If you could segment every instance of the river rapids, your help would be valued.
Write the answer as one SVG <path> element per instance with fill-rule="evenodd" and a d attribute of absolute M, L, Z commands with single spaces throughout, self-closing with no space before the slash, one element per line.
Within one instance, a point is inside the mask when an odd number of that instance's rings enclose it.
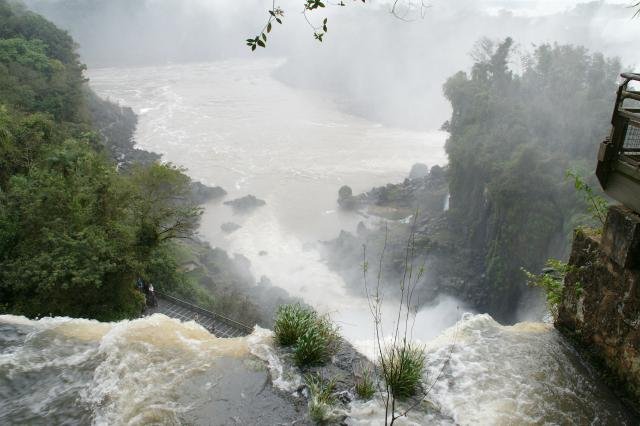
<path fill-rule="evenodd" d="M 183 424 L 206 425 L 244 424 L 292 424 L 306 414 L 288 398 L 301 381 L 278 357 L 273 347 L 271 331 L 258 328 L 246 338 L 224 339 L 215 337 L 194 322 L 183 322 L 157 314 L 137 320 L 110 323 L 68 318 L 47 318 L 32 320 L 14 316 L 0 316 L 0 424 L 87 424 L 104 425 Z M 599 382 L 552 327 L 539 323 L 520 323 L 514 326 L 501 326 L 486 315 L 469 315 L 427 344 L 428 371 L 424 382 L 433 388 L 424 403 L 398 424 L 521 425 L 552 424 L 632 425 L 636 421 Z M 354 425 L 375 425 L 383 423 L 383 407 L 378 399 L 366 403 L 355 400 L 347 407 L 348 423 Z"/>
<path fill-rule="evenodd" d="M 281 62 L 236 60 L 216 63 L 174 65 L 129 69 L 103 69 L 90 72 L 91 84 L 98 94 L 133 108 L 140 118 L 135 137 L 138 147 L 163 154 L 163 159 L 187 168 L 190 175 L 206 184 L 223 186 L 229 193 L 227 199 L 253 194 L 267 203 L 249 215 L 238 216 L 218 201 L 207 204 L 200 232 L 203 240 L 249 259 L 254 277 L 265 275 L 277 286 L 333 317 L 347 340 L 367 355 L 372 348 L 372 326 L 366 300 L 348 291 L 342 278 L 328 268 L 314 244 L 321 239 L 333 239 L 342 229 L 354 231 L 362 216 L 335 208 L 339 186 L 349 184 L 356 193 L 405 178 L 413 163 L 445 164 L 444 132 L 421 132 L 387 127 L 350 114 L 342 106 L 348 102 L 336 96 L 294 89 L 270 76 Z M 306 408 L 294 394 L 302 380 L 274 348 L 270 331 L 258 328 L 246 338 L 218 339 L 194 322 L 182 322 L 157 314 L 141 319 L 112 323 L 66 318 L 29 319 L 0 315 L 0 424 L 75 424 L 118 425 L 167 424 L 221 425 L 236 424 L 305 424 Z M 572 425 L 639 424 L 551 326 L 541 322 L 525 322 L 503 327 L 486 314 L 469 313 L 453 298 L 443 298 L 417 313 L 414 338 L 426 346 L 428 374 L 423 380 L 431 392 L 422 404 L 397 424 L 522 425 L 555 424 Z M 379 399 L 364 403 L 356 400 L 346 407 L 347 423 L 355 425 L 382 425 L 384 412 Z M 242 227 L 230 235 L 220 231 L 220 224 L 233 220 Z"/>

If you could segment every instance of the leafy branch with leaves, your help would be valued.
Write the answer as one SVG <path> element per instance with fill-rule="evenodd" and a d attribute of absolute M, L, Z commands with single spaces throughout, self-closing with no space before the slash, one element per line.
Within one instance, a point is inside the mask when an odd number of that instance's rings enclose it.
<path fill-rule="evenodd" d="M 587 208 L 593 219 L 599 222 L 604 226 L 608 209 L 609 203 L 604 197 L 597 195 L 592 187 L 586 183 L 585 179 L 577 171 L 569 169 L 566 173 L 566 177 L 573 179 L 575 189 L 582 194 L 584 200 L 587 204 Z"/>
<path fill-rule="evenodd" d="M 342 0 L 336 3 L 332 3 L 326 0 L 303 0 L 304 2 L 302 13 L 306 21 L 313 31 L 314 38 L 320 42 L 322 42 L 325 35 L 328 31 L 327 18 L 323 18 L 320 25 L 313 24 L 309 16 L 309 12 L 320 9 L 326 8 L 327 4 L 334 6 L 343 7 L 347 5 Z M 273 21 L 281 25 L 284 14 L 284 10 L 276 4 L 275 0 L 272 0 L 272 7 L 268 11 L 269 17 L 264 27 L 255 37 L 246 39 L 246 43 L 253 52 L 258 47 L 266 48 L 267 38 L 267 34 L 270 33 L 273 27 Z M 363 3 L 367 0 L 359 0 Z"/>
<path fill-rule="evenodd" d="M 546 298 L 547 306 L 554 320 L 558 314 L 558 308 L 562 301 L 564 286 L 564 281 L 566 274 L 572 269 L 567 263 L 556 259 L 548 259 L 545 264 L 545 267 L 540 274 L 535 274 L 528 271 L 523 268 L 522 270 L 526 276 L 527 284 L 532 287 L 536 287 L 541 289 L 545 292 Z"/>

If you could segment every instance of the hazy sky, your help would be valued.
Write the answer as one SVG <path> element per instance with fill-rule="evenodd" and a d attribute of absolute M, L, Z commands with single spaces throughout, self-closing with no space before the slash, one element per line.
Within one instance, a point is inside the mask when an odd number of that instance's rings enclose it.
<path fill-rule="evenodd" d="M 323 44 L 313 40 L 313 32 L 301 14 L 302 0 L 277 1 L 286 11 L 284 26 L 276 25 L 269 36 L 268 48 L 250 52 L 244 44 L 245 39 L 256 34 L 264 26 L 271 1 L 201 0 L 25 0 L 32 6 L 69 31 L 79 43 L 83 59 L 90 67 L 123 66 L 272 57 L 286 58 L 284 66 L 276 72 L 277 77 L 293 85 L 337 92 L 349 101 L 351 109 L 375 120 L 407 127 L 437 128 L 449 115 L 448 105 L 441 96 L 441 87 L 448 76 L 471 65 L 470 51 L 479 38 L 503 39 L 509 35 L 516 41 L 517 52 L 512 59 L 516 67 L 521 56 L 544 42 L 583 45 L 606 56 L 619 56 L 629 70 L 640 64 L 640 52 L 636 41 L 640 32 L 640 19 L 632 19 L 631 1 L 509 0 L 430 0 L 422 18 L 419 13 L 411 15 L 413 22 L 404 22 L 389 15 L 389 1 L 375 0 L 347 2 L 348 7 L 331 7 L 309 16 L 314 23 L 329 16 L 329 31 Z M 415 4 L 420 0 L 400 0 Z"/>

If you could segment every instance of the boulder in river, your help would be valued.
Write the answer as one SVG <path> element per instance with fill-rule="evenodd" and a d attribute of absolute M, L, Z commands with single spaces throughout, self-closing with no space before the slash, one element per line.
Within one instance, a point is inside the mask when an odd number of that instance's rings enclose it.
<path fill-rule="evenodd" d="M 265 205 L 267 203 L 263 200 L 259 199 L 252 195 L 246 195 L 246 196 L 232 200 L 224 202 L 224 204 L 232 207 L 235 212 L 245 212 L 250 211 L 258 207 Z"/>
<path fill-rule="evenodd" d="M 218 186 L 212 187 L 206 185 L 200 182 L 196 181 L 191 181 L 191 197 L 194 202 L 201 204 L 214 199 L 220 198 L 226 195 L 227 193 L 224 189 Z"/>
<path fill-rule="evenodd" d="M 350 210 L 357 208 L 358 204 L 358 200 L 355 196 L 354 198 L 352 189 L 349 186 L 345 185 L 339 189 L 338 194 L 338 198 L 337 203 L 338 201 L 339 206 L 345 209 Z"/>
<path fill-rule="evenodd" d="M 233 222 L 225 222 L 227 223 L 223 223 L 220 227 L 223 232 L 227 233 L 231 233 L 241 228 L 241 226 L 240 225 Z"/>

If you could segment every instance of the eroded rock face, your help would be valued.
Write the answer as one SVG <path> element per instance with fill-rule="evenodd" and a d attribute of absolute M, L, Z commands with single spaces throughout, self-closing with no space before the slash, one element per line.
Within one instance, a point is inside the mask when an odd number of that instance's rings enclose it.
<path fill-rule="evenodd" d="M 614 206 L 609 209 L 601 241 L 603 250 L 608 256 L 620 266 L 629 269 L 640 269 L 640 217 L 628 209 L 622 206 Z"/>
<path fill-rule="evenodd" d="M 595 360 L 601 362 L 614 381 L 622 385 L 636 407 L 640 406 L 640 273 L 636 251 L 639 236 L 637 232 L 631 232 L 640 222 L 639 216 L 621 207 L 612 207 L 602 236 L 582 230 L 576 230 L 569 264 L 573 267 L 565 279 L 565 286 L 556 324 L 557 328 L 583 346 Z"/>

